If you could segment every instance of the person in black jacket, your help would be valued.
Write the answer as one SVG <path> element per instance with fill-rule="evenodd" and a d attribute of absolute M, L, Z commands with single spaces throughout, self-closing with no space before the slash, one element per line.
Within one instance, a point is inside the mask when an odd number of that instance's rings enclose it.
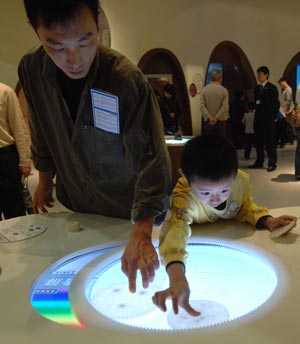
<path fill-rule="evenodd" d="M 162 116 L 164 128 L 165 135 L 173 135 L 179 131 L 180 127 L 178 123 L 178 119 L 181 115 L 181 110 L 177 101 L 174 94 L 175 92 L 174 85 L 167 83 L 163 90 L 163 95 L 159 101 L 159 104 Z"/>
<path fill-rule="evenodd" d="M 264 150 L 265 148 L 268 156 L 268 167 L 267 171 L 270 172 L 274 171 L 277 167 L 277 156 L 275 138 L 275 121 L 280 105 L 277 87 L 268 81 L 269 75 L 269 70 L 267 66 L 262 66 L 257 69 L 257 79 L 259 83 L 254 89 L 254 93 L 256 108 L 254 122 L 254 130 L 256 147 L 257 157 L 255 163 L 248 168 L 262 168 L 264 163 Z"/>

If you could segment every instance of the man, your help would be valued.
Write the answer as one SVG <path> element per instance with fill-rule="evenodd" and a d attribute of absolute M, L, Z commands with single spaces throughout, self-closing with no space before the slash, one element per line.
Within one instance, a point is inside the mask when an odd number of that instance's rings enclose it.
<path fill-rule="evenodd" d="M 0 82 L 0 222 L 2 217 L 6 219 L 26 215 L 25 207 L 21 195 L 21 175 L 28 177 L 31 170 L 30 152 L 28 134 L 26 130 L 25 123 L 16 94 L 12 88 Z"/>
<path fill-rule="evenodd" d="M 178 121 L 181 115 L 181 110 L 179 105 L 175 97 L 175 89 L 173 84 L 167 83 L 163 90 L 163 94 L 159 102 L 159 105 L 163 121 L 165 135 L 173 135 L 178 133 L 182 134 L 182 132 Z"/>
<path fill-rule="evenodd" d="M 280 112 L 284 114 L 286 127 L 285 130 L 285 137 L 286 141 L 292 144 L 294 143 L 294 130 L 292 126 L 289 122 L 289 120 L 295 108 L 294 100 L 293 95 L 293 91 L 290 85 L 289 85 L 284 77 L 283 77 L 278 80 L 279 86 L 282 92 L 281 95 L 281 99 Z"/>
<path fill-rule="evenodd" d="M 213 69 L 211 73 L 211 81 L 208 85 L 204 87 L 200 95 L 200 108 L 203 120 L 204 120 L 202 134 L 214 134 L 226 137 L 226 122 L 228 118 L 229 105 L 228 98 L 228 91 L 221 85 L 222 81 L 222 70 Z"/>
<path fill-rule="evenodd" d="M 276 121 L 276 143 L 280 148 L 284 148 L 286 141 L 293 143 L 294 138 L 292 126 L 287 122 L 286 118 L 292 114 L 294 108 L 293 93 L 292 89 L 289 85 L 284 77 L 281 77 L 278 81 L 279 86 L 282 92 L 280 100 L 281 100 L 279 115 L 280 118 Z"/>
<path fill-rule="evenodd" d="M 254 89 L 254 95 L 256 104 L 256 108 L 254 120 L 254 129 L 257 157 L 255 163 L 247 167 L 252 168 L 262 168 L 264 163 L 264 148 L 266 149 L 268 157 L 268 167 L 267 171 L 271 172 L 277 169 L 277 158 L 275 138 L 275 122 L 279 109 L 279 102 L 278 91 L 275 85 L 274 85 L 268 81 L 269 75 L 269 70 L 266 66 L 262 66 L 257 69 L 257 79 L 259 84 Z"/>
<path fill-rule="evenodd" d="M 278 83 L 282 92 L 282 104 L 280 109 L 284 114 L 288 114 L 292 113 L 293 109 L 293 93 L 292 89 L 289 85 L 284 77 L 281 77 L 278 81 Z"/>
<path fill-rule="evenodd" d="M 141 271 L 144 288 L 154 279 L 155 271 L 159 265 L 158 257 L 151 241 L 152 225 L 161 223 L 168 207 L 171 184 L 170 165 L 165 144 L 161 117 L 155 96 L 144 76 L 127 58 L 112 50 L 99 45 L 97 41 L 99 33 L 98 19 L 99 15 L 98 0 L 24 0 L 26 12 L 30 23 L 41 42 L 42 46 L 24 56 L 19 64 L 19 76 L 28 102 L 32 144 L 33 161 L 39 173 L 39 182 L 34 197 L 35 210 L 47 211 L 47 207 L 52 207 L 53 174 L 56 173 L 56 187 L 57 197 L 66 207 L 79 212 L 97 213 L 112 217 L 131 218 L 134 224 L 131 236 L 122 258 L 122 269 L 129 279 L 129 288 L 134 293 L 137 269 Z"/>

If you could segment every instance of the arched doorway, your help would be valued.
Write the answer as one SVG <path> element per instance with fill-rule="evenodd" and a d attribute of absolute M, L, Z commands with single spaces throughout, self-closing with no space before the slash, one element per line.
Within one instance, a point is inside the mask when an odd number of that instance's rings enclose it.
<path fill-rule="evenodd" d="M 138 66 L 147 77 L 153 89 L 157 89 L 161 93 L 163 87 L 168 81 L 174 85 L 176 92 L 176 97 L 182 110 L 182 115 L 179 121 L 184 135 L 192 135 L 192 126 L 190 105 L 186 82 L 180 63 L 174 54 L 169 50 L 161 48 L 157 48 L 149 51 L 142 56 L 138 64 Z"/>
<path fill-rule="evenodd" d="M 253 91 L 256 84 L 256 80 L 255 75 L 247 57 L 240 47 L 236 44 L 230 41 L 223 41 L 216 46 L 212 52 L 209 61 L 206 73 L 205 85 L 210 82 L 210 72 L 214 69 L 221 69 L 223 74 L 223 86 L 228 90 L 229 96 L 229 110 L 230 118 L 227 122 L 227 137 L 232 140 L 233 143 L 236 148 L 243 148 L 245 143 L 244 127 L 242 123 L 242 119 L 246 110 L 245 104 L 254 100 Z"/>
<path fill-rule="evenodd" d="M 256 84 L 256 78 L 252 68 L 248 59 L 242 49 L 236 44 L 230 41 L 223 41 L 216 46 L 212 52 L 210 57 L 208 66 L 206 74 L 206 80 L 208 80 L 208 73 L 212 65 L 217 65 L 221 66 L 223 73 L 223 85 L 228 89 L 229 95 L 229 100 L 232 100 L 236 92 L 240 90 L 244 91 L 246 95 L 247 101 L 253 101 L 253 89 Z"/>

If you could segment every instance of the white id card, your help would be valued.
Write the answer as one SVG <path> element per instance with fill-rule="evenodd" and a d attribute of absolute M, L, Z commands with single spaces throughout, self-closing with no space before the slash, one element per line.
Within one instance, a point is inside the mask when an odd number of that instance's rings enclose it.
<path fill-rule="evenodd" d="M 94 126 L 99 129 L 109 132 L 118 134 L 120 133 L 119 118 L 119 114 L 118 97 L 113 95 L 92 89 L 91 90 L 91 94 L 93 111 L 94 121 Z"/>

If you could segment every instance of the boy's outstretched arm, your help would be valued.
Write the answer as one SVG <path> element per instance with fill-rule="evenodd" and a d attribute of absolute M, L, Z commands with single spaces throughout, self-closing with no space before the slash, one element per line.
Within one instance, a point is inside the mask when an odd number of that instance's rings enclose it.
<path fill-rule="evenodd" d="M 167 272 L 169 277 L 170 287 L 162 291 L 156 292 L 152 298 L 153 303 L 160 309 L 164 312 L 167 310 L 166 303 L 166 299 L 172 299 L 173 310 L 175 314 L 178 314 L 179 306 L 183 308 L 186 312 L 192 316 L 199 316 L 201 313 L 192 308 L 189 302 L 190 291 L 188 282 L 185 275 L 185 268 L 184 264 L 178 262 L 172 262 L 167 269 Z"/>
<path fill-rule="evenodd" d="M 276 217 L 268 216 L 262 219 L 261 225 L 266 228 L 271 232 L 280 227 L 288 224 L 292 221 L 298 222 L 297 221 L 297 217 L 289 215 L 283 215 L 279 217 Z"/>

